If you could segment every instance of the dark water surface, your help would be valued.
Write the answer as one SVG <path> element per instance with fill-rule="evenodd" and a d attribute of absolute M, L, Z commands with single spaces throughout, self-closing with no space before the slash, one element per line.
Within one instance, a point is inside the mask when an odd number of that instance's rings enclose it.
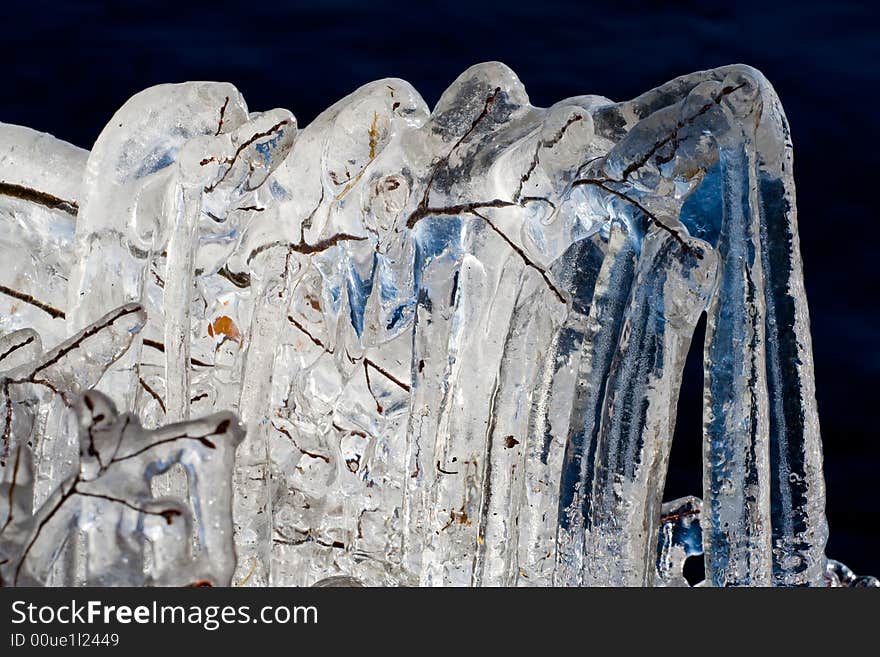
<path fill-rule="evenodd" d="M 372 79 L 395 76 L 409 80 L 431 105 L 462 70 L 479 61 L 500 60 L 512 67 L 522 79 L 534 104 L 546 106 L 567 96 L 595 93 L 619 100 L 630 98 L 678 75 L 739 61 L 763 70 L 780 95 L 793 131 L 801 242 L 812 322 L 820 418 L 824 436 L 831 536 L 828 553 L 861 573 L 880 575 L 880 496 L 877 485 L 880 456 L 877 391 L 880 380 L 880 254 L 878 250 L 878 101 L 880 97 L 880 2 L 701 2 L 652 3 L 539 0 L 530 3 L 330 2 L 176 2 L 129 0 L 113 2 L 54 2 L 5 0 L 0 9 L 5 27 L 0 45 L 3 65 L 0 121 L 27 125 L 88 148 L 116 109 L 130 96 L 152 84 L 190 80 L 229 80 L 242 91 L 251 109 L 290 108 L 303 126 L 332 102 Z M 666 498 L 700 492 L 701 372 L 698 357 L 687 367 Z"/>

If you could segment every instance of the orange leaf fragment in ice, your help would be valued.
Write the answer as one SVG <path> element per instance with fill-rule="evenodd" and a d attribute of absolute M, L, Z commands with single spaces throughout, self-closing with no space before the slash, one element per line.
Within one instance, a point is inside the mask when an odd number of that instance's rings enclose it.
<path fill-rule="evenodd" d="M 221 315 L 216 318 L 208 327 L 208 335 L 212 337 L 223 336 L 240 344 L 242 340 L 241 334 L 236 324 L 229 316 Z"/>

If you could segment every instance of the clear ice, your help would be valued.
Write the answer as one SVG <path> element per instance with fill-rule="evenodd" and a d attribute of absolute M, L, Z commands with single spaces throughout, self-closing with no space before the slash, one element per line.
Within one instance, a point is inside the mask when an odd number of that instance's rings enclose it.
<path fill-rule="evenodd" d="M 703 554 L 707 586 L 869 585 L 826 556 L 825 494 L 807 306 L 801 272 L 789 131 L 779 100 L 761 73 L 740 65 L 685 75 L 625 103 L 581 95 L 545 109 L 532 107 L 520 80 L 503 64 L 489 62 L 464 71 L 430 111 L 415 89 L 398 78 L 368 83 L 300 129 L 289 111 L 251 112 L 233 85 L 209 82 L 159 85 L 137 94 L 117 111 L 89 152 L 23 127 L 0 124 L 0 418 L 5 417 L 0 482 L 0 575 L 4 584 L 223 585 L 682 586 L 684 560 Z M 702 496 L 662 503 L 682 371 L 696 323 L 706 313 Z"/>

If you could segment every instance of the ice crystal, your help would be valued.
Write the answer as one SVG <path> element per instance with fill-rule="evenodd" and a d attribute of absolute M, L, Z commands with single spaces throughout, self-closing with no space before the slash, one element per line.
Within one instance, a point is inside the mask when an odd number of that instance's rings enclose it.
<path fill-rule="evenodd" d="M 37 370 L 6 376 L 6 457 L 21 463 L 19 485 L 34 480 L 32 521 L 25 498 L 14 529 L 30 536 L 62 496 L 82 498 L 66 511 L 92 542 L 65 541 L 63 530 L 44 534 L 42 552 L 69 550 L 72 563 L 88 563 L 86 581 L 105 583 L 184 583 L 194 576 L 225 584 L 237 559 L 234 583 L 252 585 L 683 585 L 683 560 L 704 551 L 707 585 L 821 585 L 826 582 L 824 488 L 807 307 L 802 282 L 788 126 L 773 88 L 756 70 L 738 65 L 683 76 L 626 103 L 585 95 L 536 109 L 512 70 L 493 62 L 466 70 L 430 110 L 409 83 L 391 78 L 362 86 L 300 130 L 286 109 L 253 114 L 232 85 L 208 82 L 153 86 L 119 108 L 89 153 L 25 128 L 0 125 L 0 331 L 13 332 L 6 350 L 40 334 L 54 345 L 118 307 L 139 313 L 141 328 L 111 335 L 93 335 L 102 358 L 52 385 L 52 391 L 79 408 L 82 461 L 72 458 L 61 424 L 34 424 L 8 409 L 27 406 L 16 386 Z M 682 370 L 697 321 L 706 312 L 703 498 L 661 504 Z M 240 445 L 233 415 L 188 420 L 214 412 L 236 413 L 247 432 Z M 121 465 L 106 455 L 124 448 L 140 455 Z M 23 560 L 20 542 L 2 573 Z M 49 581 L 36 564 L 26 570 L 34 581 Z M 186 448 L 161 442 L 185 436 Z"/>

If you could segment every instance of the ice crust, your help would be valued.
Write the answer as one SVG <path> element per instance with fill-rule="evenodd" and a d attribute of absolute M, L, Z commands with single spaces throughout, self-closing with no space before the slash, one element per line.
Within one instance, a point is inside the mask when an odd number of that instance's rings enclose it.
<path fill-rule="evenodd" d="M 776 93 L 760 72 L 740 64 L 683 76 L 625 103 L 591 95 L 566 99 L 546 109 L 533 107 L 515 73 L 497 62 L 465 70 L 431 110 L 409 83 L 387 78 L 361 87 L 300 129 L 289 111 L 251 112 L 233 85 L 210 82 L 158 85 L 136 95 L 120 108 L 88 152 L 27 128 L 0 124 L 0 424 L 5 416 L 0 495 L 0 573 L 4 583 L 103 584 L 569 586 L 686 586 L 681 567 L 686 557 L 704 553 L 707 586 L 821 585 L 852 580 L 826 560 L 825 493 L 808 315 L 801 270 L 789 129 Z M 706 314 L 703 497 L 661 504 L 682 372 L 696 324 Z"/>

